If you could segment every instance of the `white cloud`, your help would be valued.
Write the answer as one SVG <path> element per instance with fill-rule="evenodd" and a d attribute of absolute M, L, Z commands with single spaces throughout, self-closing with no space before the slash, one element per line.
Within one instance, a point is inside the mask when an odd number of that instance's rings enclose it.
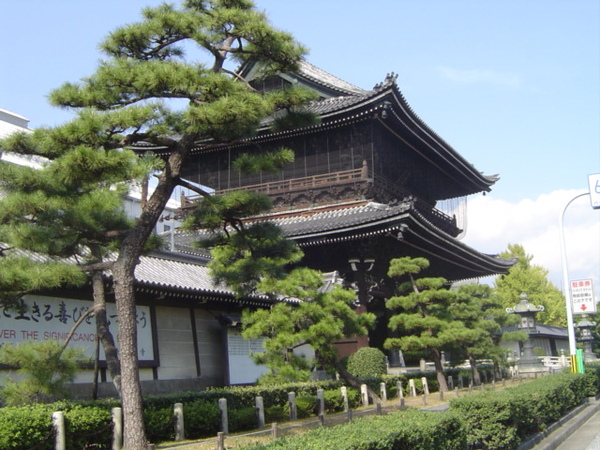
<path fill-rule="evenodd" d="M 482 83 L 505 86 L 512 88 L 518 88 L 521 84 L 520 78 L 514 74 L 497 72 L 489 70 L 474 69 L 470 70 L 457 69 L 448 67 L 441 66 L 436 68 L 437 70 L 443 78 L 453 81 L 468 84 L 478 84 Z"/>
<path fill-rule="evenodd" d="M 526 199 L 513 203 L 496 199 L 492 195 L 469 198 L 467 230 L 464 242 L 476 249 L 486 253 L 498 253 L 506 250 L 509 244 L 518 244 L 523 246 L 527 254 L 533 256 L 533 263 L 543 267 L 549 271 L 549 278 L 558 288 L 562 289 L 563 284 L 561 249 L 559 227 L 559 218 L 568 202 L 583 191 L 571 191 L 560 190 L 539 196 L 536 200 Z M 564 235 L 569 275 L 570 279 L 592 278 L 596 293 L 600 292 L 600 211 L 591 209 L 589 198 L 586 196 L 576 200 L 565 210 Z"/>

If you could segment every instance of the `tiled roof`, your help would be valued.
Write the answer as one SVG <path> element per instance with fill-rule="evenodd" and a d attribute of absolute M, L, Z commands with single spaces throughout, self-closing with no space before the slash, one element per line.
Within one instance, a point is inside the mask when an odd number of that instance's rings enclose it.
<path fill-rule="evenodd" d="M 206 262 L 198 259 L 189 258 L 188 261 L 183 260 L 180 256 L 170 255 L 169 252 L 163 252 L 140 257 L 140 263 L 136 266 L 135 273 L 136 281 L 142 284 L 154 286 L 160 288 L 190 290 L 195 290 L 199 293 L 203 292 L 233 295 L 233 291 L 225 286 L 221 285 L 215 285 L 206 266 Z"/>
<path fill-rule="evenodd" d="M 568 332 L 567 328 L 547 325 L 536 323 L 537 334 L 549 337 L 561 338 L 568 339 Z M 519 331 L 519 328 L 516 326 L 510 326 L 506 327 L 502 327 L 503 332 L 514 331 Z M 535 333 L 532 337 L 536 337 Z"/>
<path fill-rule="evenodd" d="M 269 220 L 281 228 L 285 236 L 295 239 L 307 238 L 319 234 L 326 234 L 356 229 L 369 228 L 389 220 L 396 218 L 410 209 L 410 204 L 406 203 L 392 204 L 388 205 L 372 202 L 360 201 L 341 205 L 290 211 L 270 216 L 262 216 L 259 220 Z M 176 249 L 185 252 L 196 254 L 198 250 L 192 245 L 206 235 L 203 231 L 180 231 L 175 234 Z"/>
<path fill-rule="evenodd" d="M 357 94 L 359 95 L 364 94 L 368 92 L 333 75 L 305 61 L 301 61 L 298 75 L 299 75 L 313 82 L 347 94 Z"/>

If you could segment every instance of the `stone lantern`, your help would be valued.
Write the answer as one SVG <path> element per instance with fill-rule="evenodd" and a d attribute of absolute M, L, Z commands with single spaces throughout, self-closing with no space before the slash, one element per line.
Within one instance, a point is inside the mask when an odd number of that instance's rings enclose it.
<path fill-rule="evenodd" d="M 575 326 L 579 331 L 579 336 L 577 340 L 583 343 L 584 349 L 584 359 L 587 360 L 596 359 L 592 351 L 592 342 L 594 338 L 592 334 L 592 329 L 596 326 L 596 322 L 590 321 L 585 314 Z"/>
<path fill-rule="evenodd" d="M 546 368 L 538 357 L 534 354 L 533 349 L 532 335 L 537 333 L 535 317 L 538 312 L 542 312 L 545 308 L 541 305 L 535 305 L 529 302 L 527 294 L 522 293 L 520 302 L 512 308 L 506 308 L 506 313 L 517 314 L 521 317 L 518 325 L 518 329 L 527 333 L 528 337 L 523 346 L 523 353 L 518 361 L 519 373 L 529 373 L 546 371 Z"/>

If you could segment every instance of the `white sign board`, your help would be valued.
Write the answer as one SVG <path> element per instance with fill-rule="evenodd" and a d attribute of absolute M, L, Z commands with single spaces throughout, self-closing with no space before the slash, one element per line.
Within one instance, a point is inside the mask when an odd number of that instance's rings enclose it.
<path fill-rule="evenodd" d="M 23 298 L 23 309 L 19 311 L 13 308 L 0 307 L 0 344 L 7 343 L 17 343 L 25 341 L 38 341 L 55 340 L 63 343 L 72 327 L 92 305 L 91 301 L 42 296 L 28 295 Z M 146 306 L 136 306 L 138 329 L 138 357 L 140 361 L 154 361 L 154 356 L 150 308 Z M 93 358 L 95 354 L 96 328 L 94 318 L 90 314 L 79 326 L 73 335 L 69 345 L 83 349 L 86 357 Z M 116 340 L 118 333 L 118 325 L 115 305 L 108 303 L 107 308 L 110 330 Z M 104 353 L 101 345 L 100 350 L 100 359 L 104 360 Z"/>
<path fill-rule="evenodd" d="M 600 174 L 593 174 L 589 175 L 588 174 L 589 192 L 592 209 L 600 209 Z"/>
<path fill-rule="evenodd" d="M 229 383 L 234 385 L 237 384 L 246 384 L 255 383 L 258 378 L 268 369 L 264 366 L 260 366 L 255 364 L 251 356 L 252 353 L 260 352 L 264 351 L 263 344 L 263 339 L 244 339 L 239 330 L 232 328 L 227 328 L 227 341 L 229 364 Z"/>
<path fill-rule="evenodd" d="M 580 280 L 572 280 L 570 283 L 571 296 L 573 312 L 575 314 L 591 314 L 596 313 L 596 304 L 594 296 L 592 280 L 590 279 L 584 279 Z"/>

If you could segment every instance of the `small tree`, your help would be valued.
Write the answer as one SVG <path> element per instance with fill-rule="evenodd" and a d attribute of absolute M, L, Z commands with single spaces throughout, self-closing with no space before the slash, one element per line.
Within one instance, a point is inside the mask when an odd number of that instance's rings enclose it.
<path fill-rule="evenodd" d="M 69 397 L 70 393 L 66 387 L 66 383 L 72 383 L 79 369 L 79 361 L 82 356 L 82 350 L 71 348 L 64 349 L 57 341 L 34 342 L 28 341 L 16 345 L 8 344 L 0 347 L 0 362 L 17 368 L 19 379 L 15 380 L 7 379 L 0 395 L 7 406 L 21 406 L 33 403 L 43 403 Z"/>
<path fill-rule="evenodd" d="M 457 294 L 447 289 L 448 285 L 444 278 L 415 278 L 421 271 L 429 266 L 429 262 L 424 258 L 415 258 L 405 257 L 391 260 L 388 276 L 399 280 L 403 278 L 409 278 L 398 287 L 399 292 L 406 294 L 389 298 L 386 306 L 396 312 L 390 319 L 389 325 L 392 330 L 397 330 L 403 336 L 388 338 L 383 345 L 387 348 L 399 348 L 403 350 L 427 350 L 434 363 L 438 381 L 441 391 L 448 391 L 447 383 L 444 375 L 442 361 L 442 352 L 444 348 L 466 338 L 471 332 L 459 322 L 453 320 L 449 308 L 457 299 Z"/>
<path fill-rule="evenodd" d="M 450 312 L 454 320 L 462 322 L 465 327 L 471 331 L 470 336 L 466 335 L 462 341 L 457 342 L 457 347 L 468 360 L 471 367 L 474 385 L 479 385 L 481 381 L 476 362 L 479 359 L 491 359 L 494 365 L 495 373 L 499 373 L 499 366 L 506 360 L 506 350 L 498 344 L 503 340 L 511 340 L 527 338 L 522 332 L 515 332 L 503 333 L 502 326 L 506 325 L 516 319 L 507 314 L 499 298 L 491 287 L 487 285 L 470 284 L 460 286 L 457 292 L 458 296 L 458 301 L 450 305 Z"/>

